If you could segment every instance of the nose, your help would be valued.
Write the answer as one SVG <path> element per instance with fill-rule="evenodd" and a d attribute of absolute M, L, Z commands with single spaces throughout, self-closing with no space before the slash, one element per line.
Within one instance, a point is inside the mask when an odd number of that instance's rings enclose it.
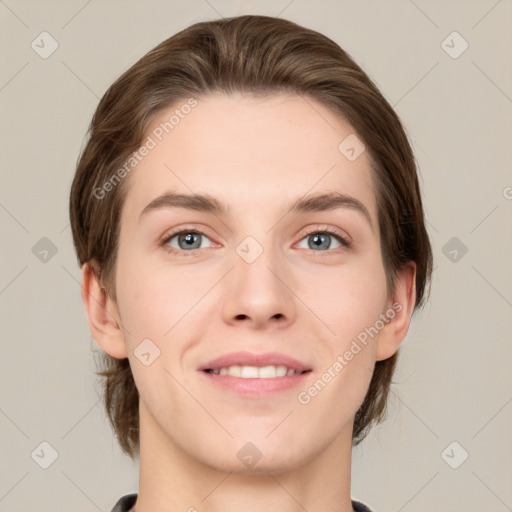
<path fill-rule="evenodd" d="M 237 325 L 242 322 L 252 329 L 259 330 L 271 327 L 278 328 L 284 328 L 295 321 L 297 302 L 293 291 L 294 285 L 293 278 L 282 257 L 266 249 L 253 260 L 241 256 L 236 252 L 232 259 L 233 267 L 224 281 L 222 313 L 224 321 L 229 324 Z"/>

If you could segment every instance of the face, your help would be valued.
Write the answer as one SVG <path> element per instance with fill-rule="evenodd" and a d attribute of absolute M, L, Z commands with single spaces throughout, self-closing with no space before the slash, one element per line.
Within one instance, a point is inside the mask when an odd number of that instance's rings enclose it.
<path fill-rule="evenodd" d="M 365 330 L 375 325 L 390 309 L 380 247 L 376 201 L 367 152 L 350 161 L 337 147 L 353 130 L 350 125 L 316 101 L 291 95 L 277 95 L 263 98 L 219 95 L 204 97 L 166 134 L 161 128 L 179 105 L 160 113 L 146 133 L 157 143 L 126 178 L 128 193 L 123 207 L 116 277 L 119 315 L 123 326 L 127 354 L 140 395 L 141 424 L 149 425 L 168 446 L 180 449 L 201 463 L 227 471 L 244 472 L 239 450 L 263 454 L 257 469 L 285 470 L 311 459 L 340 436 L 350 437 L 354 415 L 364 399 L 375 364 L 379 334 L 370 337 Z M 277 353 L 294 359 L 257 359 L 251 366 L 296 366 L 297 360 L 307 372 L 273 379 L 255 379 L 254 369 L 229 370 L 229 375 L 206 373 L 212 359 L 242 351 L 256 356 Z M 207 201 L 196 201 L 194 209 L 172 197 L 145 207 L 164 194 L 208 195 L 220 209 L 205 208 Z M 220 366 L 236 366 L 237 356 Z M 328 199 L 306 200 L 325 194 Z"/>

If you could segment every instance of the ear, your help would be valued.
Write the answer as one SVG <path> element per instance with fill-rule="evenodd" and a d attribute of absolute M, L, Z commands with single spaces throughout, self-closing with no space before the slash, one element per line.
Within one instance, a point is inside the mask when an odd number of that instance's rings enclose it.
<path fill-rule="evenodd" d="M 110 297 L 107 292 L 102 286 L 93 261 L 82 264 L 82 299 L 88 318 L 89 325 L 92 336 L 102 349 L 111 356 L 119 359 L 127 357 L 127 350 L 121 325 L 120 317 L 116 303 Z"/>
<path fill-rule="evenodd" d="M 396 288 L 395 292 L 391 301 L 388 305 L 388 311 L 383 313 L 389 320 L 380 332 L 377 343 L 376 361 L 387 359 L 395 353 L 406 336 L 410 323 L 416 299 L 416 264 L 411 261 L 406 264 L 400 271 L 397 277 Z"/>

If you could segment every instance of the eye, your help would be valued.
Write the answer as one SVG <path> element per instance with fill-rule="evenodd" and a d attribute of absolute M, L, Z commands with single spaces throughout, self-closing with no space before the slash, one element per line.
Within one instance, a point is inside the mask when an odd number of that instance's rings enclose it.
<path fill-rule="evenodd" d="M 341 247 L 350 248 L 351 246 L 350 242 L 340 233 L 331 229 L 315 229 L 306 234 L 302 240 L 308 240 L 307 247 L 299 247 L 302 248 L 311 249 L 317 252 L 324 252 L 330 249 L 338 249 Z M 332 247 L 332 240 L 333 238 L 338 245 L 337 247 Z M 315 250 L 317 249 L 322 249 L 319 251 Z"/>
<path fill-rule="evenodd" d="M 193 229 L 184 229 L 172 233 L 165 236 L 161 242 L 161 246 L 171 253 L 179 253 L 184 256 L 193 256 L 197 255 L 197 250 L 208 248 L 203 243 L 205 239 L 211 241 L 205 233 L 195 228 Z M 329 228 L 323 229 L 316 228 L 305 234 L 301 241 L 308 239 L 307 247 L 299 247 L 313 250 L 315 252 L 330 252 L 341 247 L 350 248 L 352 243 L 343 235 L 339 232 Z M 338 246 L 332 247 L 332 239 Z"/>
<path fill-rule="evenodd" d="M 169 252 L 182 252 L 180 253 L 192 252 L 186 256 L 192 256 L 194 251 L 198 249 L 202 249 L 207 248 L 202 243 L 205 237 L 208 241 L 209 239 L 204 232 L 194 229 L 187 229 L 178 231 L 165 236 L 161 243 Z"/>

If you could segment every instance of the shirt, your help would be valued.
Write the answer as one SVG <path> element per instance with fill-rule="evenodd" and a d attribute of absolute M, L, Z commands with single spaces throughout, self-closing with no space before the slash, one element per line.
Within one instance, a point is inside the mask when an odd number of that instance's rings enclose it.
<path fill-rule="evenodd" d="M 114 507 L 111 512 L 128 512 L 135 504 L 137 497 L 137 493 L 133 493 L 124 496 L 120 498 Z M 355 512 L 372 512 L 366 505 L 360 502 L 352 500 L 352 506 Z"/>

